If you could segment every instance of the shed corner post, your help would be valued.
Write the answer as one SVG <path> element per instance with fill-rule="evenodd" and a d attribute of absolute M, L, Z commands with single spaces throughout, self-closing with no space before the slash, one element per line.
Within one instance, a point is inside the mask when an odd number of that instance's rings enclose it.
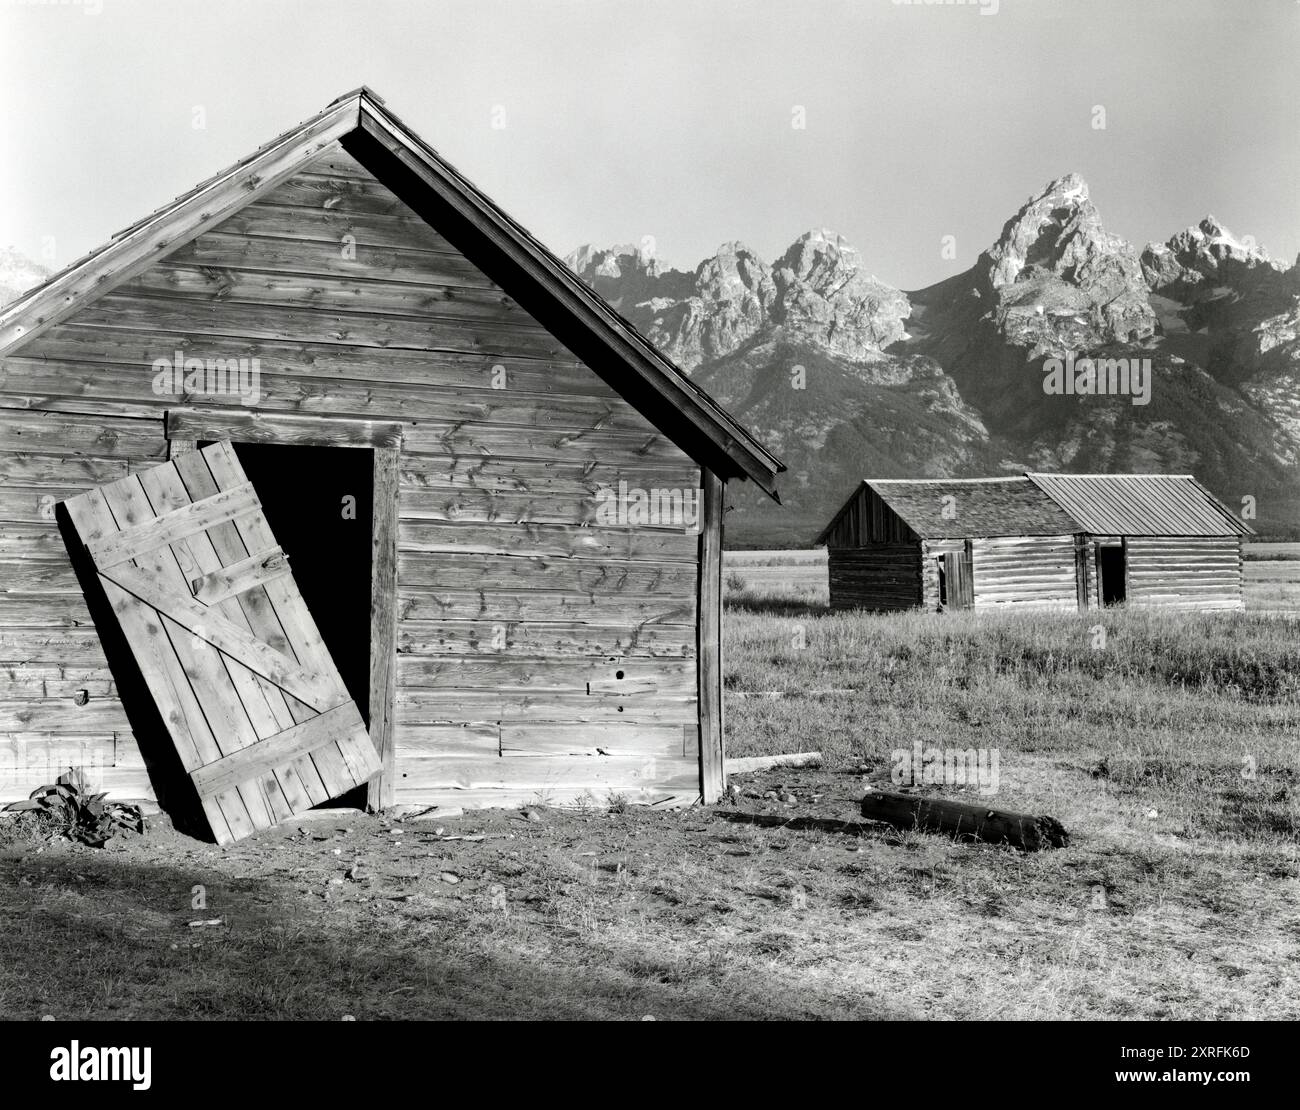
<path fill-rule="evenodd" d="M 367 784 L 367 809 L 376 811 L 393 805 L 395 800 L 395 738 L 394 734 L 395 660 L 397 645 L 397 531 L 400 447 L 375 447 L 373 455 L 373 497 L 369 707 L 369 733 L 381 763 L 381 771 Z"/>
<path fill-rule="evenodd" d="M 700 517 L 700 553 L 699 562 L 697 648 L 699 690 L 698 705 L 700 733 L 700 775 L 702 800 L 705 805 L 719 801 L 726 784 L 724 727 L 722 693 L 722 567 L 723 522 L 725 483 L 713 470 L 702 468 L 702 501 Z"/>

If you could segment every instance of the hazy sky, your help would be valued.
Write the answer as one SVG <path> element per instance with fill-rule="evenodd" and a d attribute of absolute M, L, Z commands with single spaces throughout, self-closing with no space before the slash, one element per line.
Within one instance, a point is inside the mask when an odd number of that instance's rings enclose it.
<path fill-rule="evenodd" d="M 924 285 L 968 266 L 1032 192 L 1072 169 L 1084 175 L 1109 229 L 1138 244 L 1167 237 L 1208 212 L 1289 262 L 1300 249 L 1300 5 L 1292 0 L 1000 0 L 996 15 L 968 6 L 903 6 L 888 0 L 355 0 L 91 0 L 87 4 L 0 0 L 0 241 L 39 258 L 53 236 L 54 264 L 61 265 L 357 86 L 367 84 L 450 161 L 560 254 L 582 243 L 638 242 L 652 234 L 664 262 L 689 268 L 727 239 L 741 239 L 769 260 L 810 226 L 832 227 L 857 246 L 876 275 L 905 289 Z M 957 259 L 940 257 L 945 235 L 956 236 Z M 1105 130 L 1094 128 L 1096 104 L 1105 107 Z M 202 106 L 206 128 L 193 128 L 195 106 Z M 807 126 L 792 127 L 799 106 Z"/>

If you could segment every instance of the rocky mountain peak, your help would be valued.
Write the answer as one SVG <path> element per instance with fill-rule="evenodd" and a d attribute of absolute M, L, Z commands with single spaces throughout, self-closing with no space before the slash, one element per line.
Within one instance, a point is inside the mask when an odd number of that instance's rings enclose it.
<path fill-rule="evenodd" d="M 1148 290 L 1137 253 L 1129 243 L 1105 229 L 1099 211 L 1091 200 L 1086 181 L 1075 172 L 1054 180 L 1027 201 L 977 263 L 970 280 L 1005 339 L 1028 350 L 1030 357 L 1148 338 L 1156 332 L 1156 317 L 1147 299 Z"/>
<path fill-rule="evenodd" d="M 1090 199 L 1087 183 L 1075 172 L 1055 180 L 1033 197 L 1006 223 L 997 242 L 987 251 L 989 284 L 995 289 L 1045 273 L 1079 284 L 1142 284 L 1136 252 L 1127 242 L 1105 231 L 1099 212 Z"/>
<path fill-rule="evenodd" d="M 1266 281 L 1286 268 L 1271 260 L 1266 251 L 1256 245 L 1251 237 L 1238 238 L 1211 214 L 1173 236 L 1163 244 L 1150 243 L 1141 254 L 1141 264 L 1145 280 L 1153 292 L 1180 298 L 1197 295 L 1205 288 L 1234 284 L 1246 279 L 1261 277 Z M 1251 273 L 1264 268 L 1267 273 Z"/>

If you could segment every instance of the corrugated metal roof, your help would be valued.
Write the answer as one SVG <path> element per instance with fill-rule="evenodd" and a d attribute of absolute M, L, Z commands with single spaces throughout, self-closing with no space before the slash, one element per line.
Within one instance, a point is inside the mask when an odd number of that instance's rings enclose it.
<path fill-rule="evenodd" d="M 1251 530 L 1191 475 L 1067 475 L 1030 473 L 1027 477 L 1076 520 L 1081 531 L 1099 535 L 1158 536 L 1228 536 L 1253 534 Z"/>
<path fill-rule="evenodd" d="M 1025 535 L 1068 535 L 1080 530 L 1068 514 L 1027 477 L 987 479 L 870 480 L 865 482 L 921 539 L 938 538 Z"/>

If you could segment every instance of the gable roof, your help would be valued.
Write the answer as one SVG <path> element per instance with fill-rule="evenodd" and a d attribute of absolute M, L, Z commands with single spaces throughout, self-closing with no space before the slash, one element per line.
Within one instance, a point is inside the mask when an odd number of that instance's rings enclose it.
<path fill-rule="evenodd" d="M 282 183 L 336 141 L 411 208 L 460 249 L 498 285 L 694 460 L 724 477 L 750 478 L 777 501 L 775 478 L 786 466 L 552 253 L 404 125 L 370 89 L 364 87 L 340 97 L 315 116 L 116 235 L 108 244 L 75 262 L 0 311 L 0 357 L 10 354 L 90 301 L 113 290 L 160 259 Z"/>
<path fill-rule="evenodd" d="M 1102 535 L 1203 537 L 1253 535 L 1253 530 L 1236 516 L 1192 475 L 1073 475 L 1030 473 L 1027 477 L 1073 517 L 1083 532 Z"/>
<path fill-rule="evenodd" d="M 921 539 L 1022 535 L 1059 535 L 1070 534 L 1201 537 L 1251 535 L 1255 533 L 1191 475 L 1070 475 L 1031 473 L 1019 477 L 960 479 L 866 479 L 813 542 L 821 545 L 866 489 L 872 490 Z"/>
<path fill-rule="evenodd" d="M 965 536 L 1040 535 L 1069 535 L 1077 530 L 1072 519 L 1027 477 L 973 479 L 867 479 L 814 542 L 822 543 L 864 489 L 871 489 L 921 540 Z"/>

